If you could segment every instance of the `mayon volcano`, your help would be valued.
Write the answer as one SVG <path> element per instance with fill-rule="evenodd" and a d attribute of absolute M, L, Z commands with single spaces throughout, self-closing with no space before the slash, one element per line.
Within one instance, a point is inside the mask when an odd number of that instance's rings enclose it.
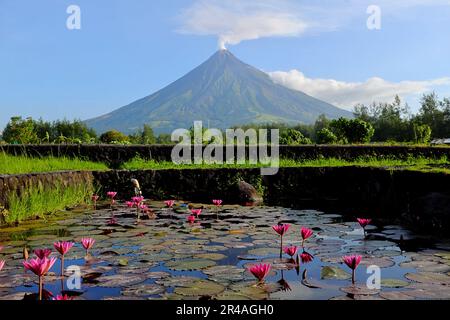
<path fill-rule="evenodd" d="M 178 128 L 184 128 L 188 129 L 193 126 L 194 121 L 203 121 L 205 127 L 224 129 L 244 124 L 281 122 L 290 124 L 307 123 L 313 123 L 319 115 L 323 114 L 332 119 L 342 117 L 352 117 L 351 113 L 308 95 L 302 92 L 293 90 L 273 82 L 269 75 L 239 60 L 229 50 L 220 50 L 202 64 L 178 80 L 157 92 L 105 115 L 85 121 L 87 125 L 93 128 L 99 133 L 114 129 L 127 133 L 132 133 L 148 124 L 158 133 L 169 133 Z"/>

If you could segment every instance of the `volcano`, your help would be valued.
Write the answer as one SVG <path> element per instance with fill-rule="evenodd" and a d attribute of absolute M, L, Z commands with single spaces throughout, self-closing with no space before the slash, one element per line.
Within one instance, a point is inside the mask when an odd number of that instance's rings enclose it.
<path fill-rule="evenodd" d="M 353 117 L 350 112 L 340 109 L 330 104 L 312 97 L 300 91 L 293 90 L 273 82 L 269 75 L 239 60 L 229 50 L 220 50 L 202 64 L 178 80 L 157 92 L 105 115 L 85 121 L 87 125 L 100 133 L 113 129 L 128 133 L 133 133 L 145 124 L 150 125 L 156 133 L 169 133 L 178 128 L 184 128 L 188 129 L 193 126 L 193 122 L 199 120 L 204 121 L 204 127 L 225 129 L 240 125 L 252 123 L 281 123 L 294 124 L 303 123 L 308 124 L 313 123 L 321 113 L 332 119 L 343 117 Z"/>

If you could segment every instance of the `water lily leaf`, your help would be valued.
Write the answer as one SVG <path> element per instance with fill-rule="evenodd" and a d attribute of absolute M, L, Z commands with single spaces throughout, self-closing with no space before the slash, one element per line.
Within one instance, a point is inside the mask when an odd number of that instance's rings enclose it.
<path fill-rule="evenodd" d="M 443 274 L 439 273 L 425 272 L 420 272 L 416 274 L 413 273 L 409 273 L 405 275 L 406 278 L 413 281 L 428 284 L 437 284 L 450 285 L 450 276 Z"/>
<path fill-rule="evenodd" d="M 381 285 L 382 287 L 393 288 L 402 288 L 407 286 L 410 284 L 409 282 L 397 279 L 382 279 L 381 281 Z"/>
<path fill-rule="evenodd" d="M 351 278 L 351 274 L 348 273 L 340 268 L 336 267 L 328 266 L 324 266 L 321 270 L 321 279 L 326 279 L 324 280 L 331 279 L 345 280 Z"/>
<path fill-rule="evenodd" d="M 242 282 L 234 284 L 233 283 L 230 287 L 231 290 L 236 292 L 253 300 L 263 300 L 268 298 L 268 293 L 264 288 L 263 286 L 258 286 L 254 281 L 252 282 Z"/>
<path fill-rule="evenodd" d="M 380 293 L 380 297 L 387 300 L 413 300 L 414 298 L 404 292 L 400 291 L 392 291 L 386 292 L 384 291 Z"/>
<path fill-rule="evenodd" d="M 379 291 L 377 290 L 372 289 L 368 289 L 367 286 L 358 286 L 354 285 L 356 286 L 345 287 L 340 289 L 342 291 L 348 294 L 355 295 L 374 295 L 379 293 Z"/>
<path fill-rule="evenodd" d="M 110 288 L 118 287 L 122 287 L 134 285 L 142 282 L 146 279 L 144 276 L 140 275 L 133 275 L 125 274 L 127 275 L 118 274 L 117 275 L 103 276 L 99 278 L 98 277 L 99 283 L 96 285 L 103 287 L 112 287 Z"/>
<path fill-rule="evenodd" d="M 196 258 L 201 259 L 212 260 L 217 261 L 225 259 L 227 257 L 223 254 L 217 253 L 204 253 L 202 254 L 198 254 L 193 257 Z"/>
<path fill-rule="evenodd" d="M 126 288 L 121 291 L 122 295 L 127 296 L 136 296 L 140 297 L 144 296 L 157 295 L 163 293 L 164 293 L 165 289 L 163 286 L 152 284 L 142 284 L 144 285 L 140 285 Z"/>
<path fill-rule="evenodd" d="M 280 250 L 281 249 L 277 248 L 264 247 L 262 248 L 258 248 L 250 250 L 248 252 L 249 255 L 260 256 L 266 256 L 279 254 Z"/>
<path fill-rule="evenodd" d="M 198 270 L 210 267 L 216 265 L 216 262 L 215 262 L 211 260 L 191 259 L 193 260 L 179 260 L 167 262 L 166 265 L 169 269 L 180 271 L 183 271 Z"/>
<path fill-rule="evenodd" d="M 118 264 L 120 266 L 127 266 L 129 262 L 128 259 L 119 259 Z"/>
<path fill-rule="evenodd" d="M 205 296 L 203 295 L 213 296 L 222 293 L 226 288 L 220 284 L 216 283 L 212 281 L 204 280 L 198 280 L 188 286 L 178 287 L 173 291 L 177 294 L 185 296 Z"/>

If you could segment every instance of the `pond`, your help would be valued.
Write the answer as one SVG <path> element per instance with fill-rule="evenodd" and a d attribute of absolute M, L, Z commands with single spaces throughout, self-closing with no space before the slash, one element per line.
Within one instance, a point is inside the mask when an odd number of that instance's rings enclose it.
<path fill-rule="evenodd" d="M 65 267 L 78 266 L 82 277 L 81 288 L 72 288 L 67 280 L 71 274 L 66 268 L 66 279 L 61 281 L 59 258 L 44 280 L 44 298 L 64 293 L 77 299 L 183 299 L 187 300 L 210 299 L 250 300 L 273 299 L 450 299 L 450 242 L 441 239 L 437 242 L 415 234 L 399 226 L 374 224 L 367 227 L 367 238 L 357 221 L 350 221 L 337 213 L 325 213 L 313 210 L 299 210 L 277 207 L 257 207 L 223 206 L 220 210 L 208 205 L 194 204 L 193 207 L 202 207 L 203 211 L 193 224 L 187 221 L 190 212 L 187 204 L 178 202 L 173 209 L 165 208 L 162 202 L 149 202 L 149 206 L 157 218 L 151 219 L 145 215 L 138 223 L 135 209 L 117 203 L 111 210 L 105 203 L 97 209 L 79 208 L 44 221 L 30 222 L 17 227 L 0 229 L 0 259 L 7 262 L 0 272 L 0 299 L 37 299 L 38 278 L 23 268 L 23 248 L 27 246 L 31 258 L 33 249 L 53 248 L 52 256 L 59 257 L 53 247 L 55 241 L 76 241 L 75 245 L 65 256 Z M 315 234 L 304 243 L 304 250 L 312 256 L 312 261 L 292 260 L 285 253 L 280 261 L 280 237 L 271 227 L 279 222 L 292 225 L 283 239 L 284 245 L 302 246 L 300 227 L 311 228 Z M 272 268 L 264 283 L 258 283 L 247 268 L 258 263 L 271 264 Z M 368 278 L 367 267 L 374 265 L 381 267 L 381 289 L 369 289 L 366 284 Z M 342 261 L 342 255 L 362 255 L 361 265 L 356 269 L 356 285 L 351 284 L 351 271 Z M 80 243 L 81 237 L 93 237 L 96 241 L 88 256 Z"/>

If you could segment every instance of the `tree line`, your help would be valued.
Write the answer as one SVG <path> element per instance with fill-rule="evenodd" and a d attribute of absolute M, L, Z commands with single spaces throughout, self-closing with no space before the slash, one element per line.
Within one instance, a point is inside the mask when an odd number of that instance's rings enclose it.
<path fill-rule="evenodd" d="M 313 144 L 360 144 L 374 142 L 428 144 L 433 138 L 450 138 L 450 99 L 446 98 L 440 100 L 435 93 L 423 94 L 420 103 L 420 108 L 418 114 L 412 114 L 408 105 L 397 96 L 392 103 L 374 103 L 370 105 L 355 105 L 353 119 L 342 118 L 333 120 L 328 119 L 323 115 L 319 116 L 315 123 L 311 125 L 300 124 L 296 125 L 289 125 L 281 123 L 257 124 L 249 124 L 238 127 L 245 130 L 250 129 L 280 129 L 280 143 L 288 145 Z M 130 135 L 114 130 L 98 135 L 93 129 L 89 128 L 80 120 L 59 120 L 51 122 L 29 118 L 13 117 L 3 130 L 0 141 L 12 144 L 41 144 L 45 143 L 62 144 L 100 143 L 115 144 L 172 144 L 170 133 L 156 135 L 150 126 L 144 125 L 141 129 Z"/>

